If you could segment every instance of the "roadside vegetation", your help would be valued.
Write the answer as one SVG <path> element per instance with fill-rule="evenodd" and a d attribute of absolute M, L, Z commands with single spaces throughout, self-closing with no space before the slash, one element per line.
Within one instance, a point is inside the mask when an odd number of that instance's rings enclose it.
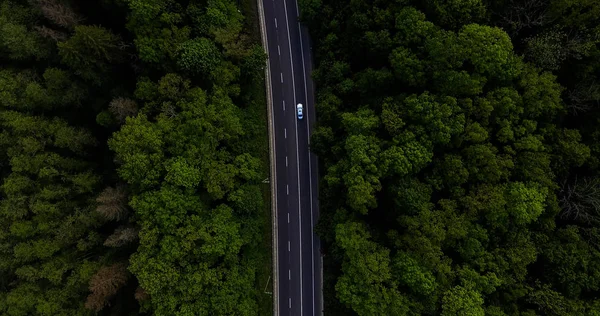
<path fill-rule="evenodd" d="M 434 0 L 360 1 L 300 0 L 302 15 L 311 32 L 316 61 L 315 82 L 317 89 L 317 126 L 310 145 L 320 158 L 320 190 L 321 216 L 318 228 L 323 243 L 325 315 L 600 315 L 600 166 L 598 158 L 600 153 L 600 2 L 589 0 Z"/>
<path fill-rule="evenodd" d="M 270 291 L 270 219 L 268 185 L 261 182 L 268 177 L 268 164 L 263 71 L 266 58 L 257 36 L 252 4 L 230 0 L 186 1 L 164 0 L 109 0 L 87 1 L 35 0 L 1 0 L 0 9 L 0 315 L 266 315 L 272 311 Z"/>

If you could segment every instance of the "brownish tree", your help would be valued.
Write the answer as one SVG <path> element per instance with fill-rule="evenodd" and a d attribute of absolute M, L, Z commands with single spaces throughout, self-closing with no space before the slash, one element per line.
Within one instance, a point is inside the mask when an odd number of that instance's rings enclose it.
<path fill-rule="evenodd" d="M 121 288 L 126 284 L 129 277 L 129 274 L 125 263 L 118 263 L 107 267 L 100 268 L 90 281 L 89 289 L 92 293 L 88 296 L 85 304 L 86 308 L 97 311 L 99 311 L 109 304 L 110 306 L 110 300 L 117 292 Z"/>
<path fill-rule="evenodd" d="M 561 189 L 559 197 L 559 203 L 562 209 L 561 217 L 570 219 L 588 224 L 595 224 L 600 223 L 600 181 L 595 178 L 585 178 L 582 180 L 575 179 L 574 181 L 569 183 L 565 182 Z"/>
<path fill-rule="evenodd" d="M 581 81 L 572 89 L 567 92 L 568 100 L 567 104 L 567 108 L 575 115 L 587 112 L 598 106 L 600 103 L 600 86 L 597 82 L 591 81 Z"/>
<path fill-rule="evenodd" d="M 114 233 L 105 240 L 104 245 L 110 247 L 120 247 L 132 242 L 138 238 L 138 229 L 131 227 L 126 227 L 122 226 L 115 229 Z"/>
<path fill-rule="evenodd" d="M 111 220 L 119 220 L 123 218 L 127 215 L 128 211 L 127 206 L 127 195 L 123 186 L 116 186 L 115 188 L 111 187 L 107 187 L 97 198 L 96 200 L 99 204 L 96 209 L 97 212 L 103 215 L 106 219 Z"/>
<path fill-rule="evenodd" d="M 513 35 L 517 34 L 523 29 L 541 26 L 551 22 L 548 11 L 549 0 L 527 0 L 523 1 L 517 0 L 509 0 L 503 7 L 502 12 L 496 12 L 501 18 L 501 23 L 504 28 Z"/>
<path fill-rule="evenodd" d="M 59 0 L 38 0 L 39 6 L 42 12 L 47 19 L 60 26 L 67 28 L 72 28 L 82 22 L 83 18 L 76 13 L 71 7 L 66 5 Z"/>
<path fill-rule="evenodd" d="M 134 296 L 136 300 L 141 301 L 139 302 L 144 301 L 150 298 L 150 297 L 146 291 L 143 288 L 139 287 L 138 287 L 135 292 Z"/>
<path fill-rule="evenodd" d="M 125 123 L 125 119 L 128 117 L 137 115 L 138 107 L 136 102 L 127 98 L 119 97 L 112 100 L 109 105 L 109 110 L 114 116 L 121 124 Z"/>
<path fill-rule="evenodd" d="M 69 36 L 65 33 L 45 26 L 36 26 L 35 28 L 42 37 L 49 38 L 57 42 L 66 40 Z"/>

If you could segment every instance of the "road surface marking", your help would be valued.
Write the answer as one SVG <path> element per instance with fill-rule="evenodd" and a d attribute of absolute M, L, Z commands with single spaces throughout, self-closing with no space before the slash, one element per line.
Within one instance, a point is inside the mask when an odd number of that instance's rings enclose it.
<path fill-rule="evenodd" d="M 288 241 L 288 251 L 290 251 L 291 247 L 290 241 Z"/>
<path fill-rule="evenodd" d="M 288 273 L 288 279 L 291 280 L 291 271 L 289 268 Z"/>
<path fill-rule="evenodd" d="M 291 310 L 291 298 L 289 298 L 289 307 Z"/>
<path fill-rule="evenodd" d="M 286 185 L 286 190 L 288 196 L 289 194 L 289 185 Z"/>
<path fill-rule="evenodd" d="M 284 99 L 282 103 L 283 105 L 283 111 L 285 111 L 285 101 Z"/>
<path fill-rule="evenodd" d="M 299 277 L 300 289 L 300 300 L 299 305 L 300 311 L 299 315 L 303 315 L 303 293 L 302 270 L 302 223 L 301 218 L 300 179 L 300 172 L 299 168 L 300 164 L 297 163 L 298 195 L 298 215 L 300 220 L 298 221 L 299 229 L 299 253 L 300 273 Z M 294 74 L 293 57 L 291 45 L 287 7 L 286 1 L 283 0 L 286 25 L 286 28 L 288 36 L 288 44 L 290 55 L 290 62 L 292 77 L 292 85 L 294 93 L 294 104 L 297 104 L 296 95 Z M 296 130 L 295 134 L 296 142 L 296 151 L 297 157 L 299 157 L 298 138 L 298 120 L 294 120 Z"/>
<path fill-rule="evenodd" d="M 275 27 L 277 28 L 278 27 L 277 22 L 277 18 L 274 19 L 275 23 Z"/>
<path fill-rule="evenodd" d="M 287 214 L 287 220 L 289 224 L 290 222 L 290 216 L 288 212 Z M 290 247 L 289 248 L 290 243 L 288 240 L 288 251 Z"/>
<path fill-rule="evenodd" d="M 287 140 L 287 128 L 284 128 L 284 136 Z"/>
<path fill-rule="evenodd" d="M 310 120 L 308 114 L 308 103 L 307 82 L 307 78 L 305 64 L 305 60 L 303 46 L 302 31 L 302 27 L 298 21 L 298 29 L 300 41 L 301 55 L 302 59 L 303 75 L 304 82 L 305 98 L 307 105 L 305 110 L 307 118 L 307 132 L 309 148 L 310 148 Z M 310 206 L 311 228 L 311 232 L 313 232 L 311 235 L 311 248 L 314 252 L 314 231 L 313 208 L 313 204 L 312 169 L 310 155 L 310 149 L 308 162 L 309 166 L 309 186 Z M 315 290 L 314 281 L 313 279 L 312 294 L 313 297 L 312 302 L 313 315 L 316 315 L 315 296 Z M 314 258 L 314 254 L 311 250 L 311 267 L 313 278 L 315 275 Z M 299 14 L 298 1 L 295 1 L 297 17 Z M 312 51 L 312 46 L 308 48 Z M 289 37 L 289 28 L 288 30 L 288 39 Z"/>
<path fill-rule="evenodd" d="M 284 74 L 280 73 L 281 79 L 281 83 L 283 83 L 283 75 Z"/>
<path fill-rule="evenodd" d="M 281 55 L 280 46 L 278 45 L 277 49 L 278 47 L 278 55 Z"/>
<path fill-rule="evenodd" d="M 286 155 L 286 167 L 288 167 L 288 158 Z"/>

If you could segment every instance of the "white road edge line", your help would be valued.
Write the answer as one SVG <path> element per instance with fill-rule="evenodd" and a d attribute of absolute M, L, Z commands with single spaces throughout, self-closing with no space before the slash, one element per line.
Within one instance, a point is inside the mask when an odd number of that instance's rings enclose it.
<path fill-rule="evenodd" d="M 301 220 L 300 181 L 300 177 L 299 164 L 297 160 L 298 189 L 298 206 L 299 239 L 300 270 L 300 304 L 299 302 L 300 310 L 300 315 L 303 315 L 303 302 L 302 267 L 302 227 Z M 296 96 L 293 61 L 292 63 L 293 56 L 291 46 L 288 16 L 287 9 L 286 0 L 283 0 L 286 24 L 286 27 L 288 35 L 288 43 L 290 54 L 290 63 L 292 75 L 292 85 L 294 93 L 294 104 L 297 104 L 296 100 Z M 296 148 L 297 158 L 299 158 L 298 139 L 298 134 L 297 119 L 295 119 L 296 137 Z"/>
<path fill-rule="evenodd" d="M 275 145 L 275 128 L 274 117 L 273 95 L 273 91 L 271 69 L 271 60 L 267 60 L 265 67 L 265 87 L 267 91 L 268 98 L 267 103 L 267 107 L 269 126 L 269 147 L 271 164 L 270 168 L 271 178 L 270 184 L 272 207 L 272 228 L 274 233 L 272 234 L 273 252 L 272 251 L 273 259 L 273 310 L 274 316 L 280 315 L 279 281 L 279 259 L 278 250 L 279 242 L 277 237 L 279 231 L 277 225 L 278 221 L 277 192 L 276 160 Z M 257 0 L 259 23 L 260 21 L 261 40 L 264 51 L 269 56 L 269 45 L 264 6 L 262 0 Z"/>
<path fill-rule="evenodd" d="M 307 132 L 309 148 L 309 186 L 311 225 L 311 248 L 313 251 L 311 251 L 311 256 L 313 256 L 311 261 L 312 269 L 312 275 L 314 279 L 315 274 L 314 259 L 314 231 L 313 208 L 313 202 L 312 171 L 310 155 L 310 126 L 308 112 L 308 106 L 306 104 L 307 128 Z M 307 80 L 306 77 L 305 60 L 304 56 L 302 32 L 300 21 L 298 21 L 298 27 L 300 42 L 302 61 L 304 81 L 305 93 L 305 101 L 308 105 Z M 316 314 L 315 299 L 315 285 L 313 281 L 312 291 L 313 301 L 312 299 L 313 307 L 313 315 L 318 315 Z M 296 0 L 296 13 L 299 18 L 300 12 L 298 6 L 298 2 Z"/>

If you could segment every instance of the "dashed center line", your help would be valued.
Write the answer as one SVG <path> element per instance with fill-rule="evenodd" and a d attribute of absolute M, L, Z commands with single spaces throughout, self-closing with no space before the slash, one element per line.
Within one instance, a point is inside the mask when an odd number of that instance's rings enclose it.
<path fill-rule="evenodd" d="M 288 270 L 288 279 L 291 280 L 291 270 Z"/>
<path fill-rule="evenodd" d="M 293 56 L 290 38 L 290 31 L 286 1 L 283 2 L 285 17 L 285 24 L 288 37 L 288 43 L 290 58 L 289 57 L 291 74 L 291 84 L 293 92 L 293 97 L 294 107 L 296 103 L 297 105 L 294 69 L 293 60 Z M 299 290 L 300 288 L 299 297 L 299 315 L 303 315 L 303 272 L 301 267 L 299 270 Z M 298 226 L 299 242 L 298 240 L 299 264 L 303 265 L 303 259 L 302 251 L 303 247 L 301 242 L 302 240 L 302 221 L 298 219 Z M 301 194 L 300 171 L 300 164 L 296 160 L 297 177 L 298 183 L 297 190 L 298 198 Z M 296 157 L 299 157 L 298 125 L 297 120 L 294 120 L 295 129 L 296 129 L 295 135 L 296 147 Z M 299 197 L 298 199 L 298 215 L 301 219 L 301 210 L 302 208 Z M 291 299 L 290 304 L 291 306 Z"/>
<path fill-rule="evenodd" d="M 292 47 L 290 39 L 290 29 L 288 20 L 288 16 L 286 5 L 284 0 L 285 20 L 284 28 L 287 28 L 281 32 L 285 32 L 287 29 L 287 33 L 288 37 L 287 40 L 289 48 L 290 60 L 290 64 L 292 73 L 291 78 L 291 84 L 294 91 L 293 99 L 291 100 L 293 107 L 292 111 L 294 112 L 294 106 L 301 100 L 296 100 L 296 89 L 294 81 L 294 65 L 291 60 L 295 58 L 292 53 Z M 299 278 L 293 283 L 299 282 L 300 286 L 300 296 L 298 297 L 299 301 L 299 307 L 296 309 L 299 309 L 301 316 L 303 313 L 303 286 L 302 282 L 303 278 L 303 270 L 300 266 L 299 274 Z M 299 249 L 294 251 L 299 251 L 300 257 L 300 265 L 303 266 L 302 257 L 302 248 L 306 245 L 303 245 L 302 240 L 302 224 L 299 220 L 298 224 L 300 229 L 299 230 L 300 238 Z M 274 18 L 274 22 L 276 31 L 277 38 L 277 42 L 274 43 L 278 45 L 277 46 L 278 55 L 281 56 L 281 51 L 279 42 L 280 36 L 278 29 L 278 23 L 277 18 Z M 296 161 L 297 165 L 298 181 L 298 196 L 300 196 L 301 185 L 300 184 L 300 178 L 299 155 L 296 156 L 297 160 Z M 296 153 L 298 154 L 298 125 L 296 121 L 296 130 L 295 135 L 292 135 L 292 138 L 296 137 Z M 292 303 L 292 299 L 291 295 L 296 295 L 291 293 L 286 293 L 288 296 L 288 303 L 290 311 L 287 313 L 291 313 Z M 291 253 L 291 244 L 290 237 L 288 237 L 288 257 Z M 288 264 L 288 279 L 290 280 L 290 284 L 292 284 L 291 279 L 291 269 Z M 305 96 L 306 94 L 306 78 L 307 74 L 304 68 L 304 72 Z M 283 74 L 281 70 L 280 75 L 280 81 L 283 86 L 284 83 Z M 288 209 L 287 214 L 288 228 L 290 225 L 290 214 Z M 284 99 L 282 102 L 282 106 L 285 116 L 286 107 Z M 286 169 L 289 165 L 288 156 L 285 156 Z M 301 211 L 301 205 L 299 200 L 298 202 L 298 215 Z M 286 184 L 286 192 L 289 197 L 289 185 L 289 184 Z M 287 139 L 287 130 L 288 129 L 284 128 L 284 138 Z M 274 80 L 274 73 L 272 76 L 271 86 L 273 86 Z M 285 295 L 283 291 L 280 299 L 282 304 L 282 300 Z M 296 16 L 298 13 L 298 6 L 296 3 Z M 312 202 L 312 186 L 311 188 L 311 204 Z M 311 206 L 311 222 L 312 220 L 312 204 Z M 289 207 L 290 203 L 289 198 L 287 202 Z M 314 261 L 313 264 L 313 276 L 314 274 Z M 304 62 L 304 57 L 302 54 L 302 61 Z M 279 62 L 282 63 L 280 56 L 279 58 Z M 313 287 L 313 298 L 315 289 Z M 313 301 L 313 314 L 314 312 L 314 303 Z M 282 270 L 284 269 L 284 266 L 281 266 Z M 281 43 L 285 45 L 285 41 Z M 295 283 L 293 286 L 296 287 Z M 283 309 L 281 312 L 284 313 Z M 276 0 L 271 0 L 274 2 Z M 305 52 L 300 52 L 303 54 Z M 302 42 L 299 43 L 302 45 Z M 292 192 L 295 194 L 295 191 Z"/>
<path fill-rule="evenodd" d="M 288 196 L 289 194 L 289 185 L 286 185 L 286 190 Z"/>

